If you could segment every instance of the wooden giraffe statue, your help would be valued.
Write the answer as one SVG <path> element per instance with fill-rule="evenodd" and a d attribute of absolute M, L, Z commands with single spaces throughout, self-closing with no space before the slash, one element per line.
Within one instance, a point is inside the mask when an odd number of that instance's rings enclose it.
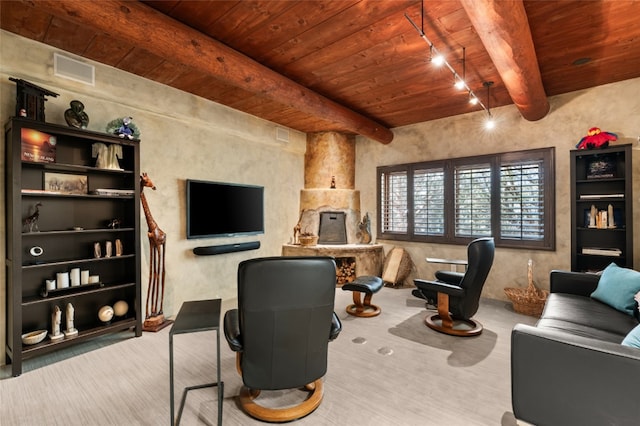
<path fill-rule="evenodd" d="M 150 258 L 149 281 L 147 293 L 145 319 L 143 329 L 147 331 L 157 331 L 164 326 L 169 324 L 165 320 L 163 313 L 163 304 L 165 285 L 165 252 L 166 234 L 158 226 L 152 216 L 145 196 L 143 192 L 144 187 L 148 187 L 155 190 L 155 186 L 146 173 L 143 173 L 140 179 L 140 197 L 143 209 L 148 226 L 148 234 L 150 249 Z"/>

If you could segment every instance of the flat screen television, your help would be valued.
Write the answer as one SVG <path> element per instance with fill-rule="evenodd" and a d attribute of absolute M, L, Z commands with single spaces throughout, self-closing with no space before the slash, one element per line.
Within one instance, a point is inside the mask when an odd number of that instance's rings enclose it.
<path fill-rule="evenodd" d="M 215 237 L 229 237 L 264 233 L 264 188 L 260 186 L 187 179 L 186 184 L 187 239 Z"/>

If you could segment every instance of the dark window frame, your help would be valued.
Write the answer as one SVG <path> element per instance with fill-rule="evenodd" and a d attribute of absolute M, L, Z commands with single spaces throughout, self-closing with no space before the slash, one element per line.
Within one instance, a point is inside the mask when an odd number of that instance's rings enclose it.
<path fill-rule="evenodd" d="M 555 147 L 489 154 L 478 156 L 384 166 L 377 167 L 377 234 L 379 239 L 405 241 L 464 245 L 481 235 L 463 236 L 456 236 L 455 205 L 455 183 L 454 179 L 456 167 L 469 167 L 486 164 L 490 165 L 491 220 L 490 234 L 495 238 L 496 247 L 504 247 L 537 250 L 555 250 L 555 214 Z M 500 179 L 502 167 L 511 164 L 526 164 L 537 161 L 542 170 L 540 174 L 543 180 L 540 186 L 542 193 L 541 197 L 543 206 L 542 238 L 538 240 L 501 237 L 501 190 Z M 418 171 L 431 170 L 440 168 L 444 170 L 444 231 L 442 235 L 421 234 L 415 232 L 414 174 Z M 406 232 L 384 229 L 383 224 L 395 223 L 387 221 L 389 210 L 382 203 L 383 178 L 392 174 L 406 174 L 407 199 L 406 204 L 406 215 Z"/>

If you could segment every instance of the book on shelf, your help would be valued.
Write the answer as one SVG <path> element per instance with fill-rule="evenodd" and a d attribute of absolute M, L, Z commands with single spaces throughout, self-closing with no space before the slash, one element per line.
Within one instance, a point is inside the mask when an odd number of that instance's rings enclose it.
<path fill-rule="evenodd" d="M 129 196 L 134 194 L 134 190 L 117 189 L 105 188 L 99 188 L 92 191 L 90 192 L 95 195 L 118 196 Z"/>
<path fill-rule="evenodd" d="M 624 198 L 624 193 L 617 193 L 615 194 L 582 194 L 578 197 L 582 200 L 587 199 L 596 199 L 617 198 Z"/>
<path fill-rule="evenodd" d="M 606 248 L 586 247 L 582 247 L 582 254 L 592 255 L 609 256 L 614 256 L 618 257 L 622 256 L 622 251 L 617 248 Z"/>

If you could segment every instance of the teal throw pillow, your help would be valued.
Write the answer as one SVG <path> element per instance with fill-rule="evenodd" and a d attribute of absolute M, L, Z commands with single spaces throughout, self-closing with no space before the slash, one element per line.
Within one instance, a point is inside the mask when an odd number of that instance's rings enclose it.
<path fill-rule="evenodd" d="M 626 337 L 623 340 L 621 344 L 627 346 L 638 348 L 640 348 L 640 325 L 638 325 L 628 333 Z"/>
<path fill-rule="evenodd" d="M 615 263 L 611 263 L 603 272 L 601 276 L 596 289 L 591 295 L 591 297 L 633 317 L 636 307 L 636 303 L 634 297 L 640 290 L 640 272 L 631 269 L 619 267 Z"/>

